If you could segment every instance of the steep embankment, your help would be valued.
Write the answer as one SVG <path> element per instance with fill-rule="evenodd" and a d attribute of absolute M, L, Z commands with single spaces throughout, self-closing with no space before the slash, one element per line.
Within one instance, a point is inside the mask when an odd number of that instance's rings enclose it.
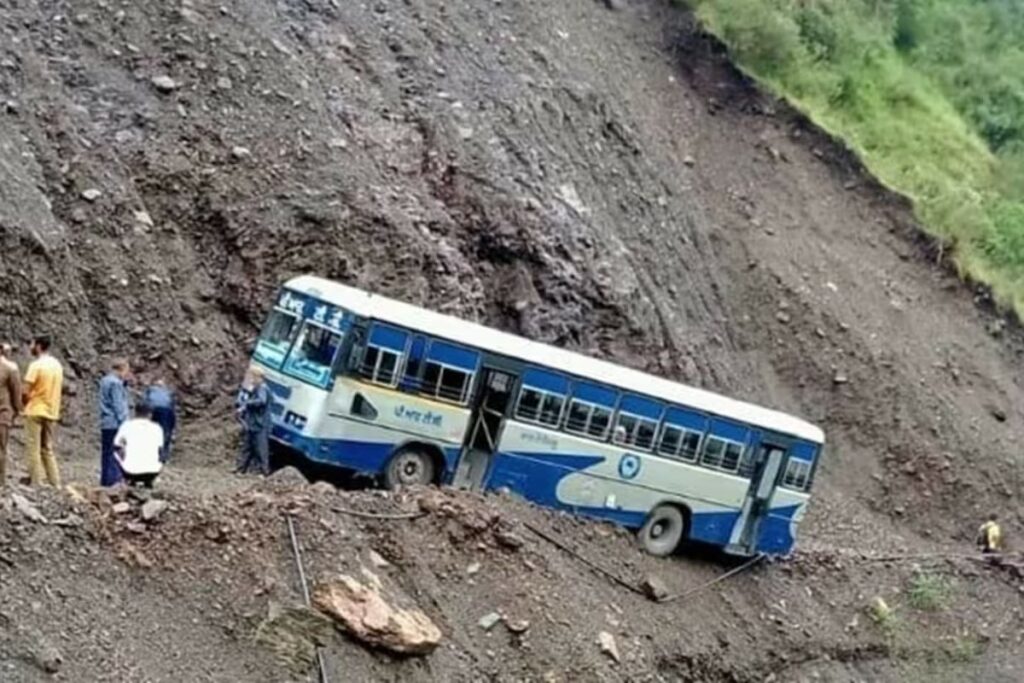
<path fill-rule="evenodd" d="M 968 543 L 981 512 L 1006 508 L 1017 489 L 1022 392 L 1014 378 L 1022 336 L 995 318 L 921 247 L 907 208 L 877 188 L 843 152 L 779 103 L 756 92 L 692 26 L 690 16 L 655 0 L 637 1 L 611 12 L 596 2 L 337 2 L 27 3 L 3 3 L 0 157 L 0 330 L 14 336 L 49 327 L 78 380 L 92 382 L 105 355 L 127 351 L 144 365 L 168 372 L 192 406 L 183 466 L 224 460 L 224 422 L 217 416 L 272 289 L 290 274 L 310 271 L 804 415 L 824 425 L 830 441 L 804 546 L 825 553 L 903 544 L 908 549 Z M 841 627 L 864 607 L 865 594 L 827 595 L 838 583 L 829 578 L 793 618 L 807 623 L 824 610 Z M 64 430 L 85 448 L 93 420 L 80 387 Z M 736 646 L 758 650 L 756 621 L 735 625 Z M 881 572 L 865 584 L 884 592 L 904 586 L 902 576 Z M 722 598 L 744 606 L 770 597 L 737 593 Z M 996 637 L 972 618 L 970 638 Z M 90 447 L 71 456 L 92 473 Z M 709 629 L 717 614 L 708 610 L 693 627 Z M 1011 654 L 1012 645 L 993 641 L 993 652 Z M 856 659 L 823 645 L 814 652 Z"/>

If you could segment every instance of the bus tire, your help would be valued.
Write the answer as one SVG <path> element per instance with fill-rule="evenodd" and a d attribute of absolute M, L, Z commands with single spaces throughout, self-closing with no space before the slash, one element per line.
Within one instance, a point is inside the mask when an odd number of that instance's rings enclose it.
<path fill-rule="evenodd" d="M 652 510 L 644 524 L 638 533 L 638 539 L 643 549 L 651 555 L 662 557 L 672 554 L 682 541 L 686 527 L 686 519 L 683 511 L 676 507 L 669 505 L 661 505 Z"/>
<path fill-rule="evenodd" d="M 436 474 L 436 465 L 429 452 L 413 447 L 401 449 L 393 455 L 384 472 L 384 484 L 386 489 L 395 490 L 405 487 L 430 484 L 434 483 Z"/>

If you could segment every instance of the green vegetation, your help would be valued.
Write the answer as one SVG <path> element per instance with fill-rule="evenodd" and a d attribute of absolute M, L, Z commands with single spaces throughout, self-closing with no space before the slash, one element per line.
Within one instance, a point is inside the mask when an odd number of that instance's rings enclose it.
<path fill-rule="evenodd" d="M 998 299 L 1024 315 L 1024 39 L 1024 3 L 1019 0 L 688 0 L 706 27 L 726 42 L 740 66 L 848 144 L 883 183 L 913 200 L 920 221 L 951 250 L 962 273 L 991 285 Z"/>
<path fill-rule="evenodd" d="M 941 575 L 924 573 L 916 573 L 910 581 L 908 592 L 908 602 L 912 608 L 924 611 L 937 611 L 945 608 L 952 595 L 952 587 L 949 581 Z"/>
<path fill-rule="evenodd" d="M 969 663 L 979 659 L 984 649 L 980 641 L 976 638 L 970 635 L 966 635 L 955 638 L 946 649 L 946 655 L 952 661 L 959 663 Z"/>

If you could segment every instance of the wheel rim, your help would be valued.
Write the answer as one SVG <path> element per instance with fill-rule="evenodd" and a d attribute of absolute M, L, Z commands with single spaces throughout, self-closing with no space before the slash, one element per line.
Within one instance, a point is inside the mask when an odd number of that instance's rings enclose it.
<path fill-rule="evenodd" d="M 415 453 L 406 453 L 398 455 L 395 465 L 395 472 L 399 483 L 403 485 L 408 485 L 425 484 L 426 472 L 426 467 L 421 456 Z"/>

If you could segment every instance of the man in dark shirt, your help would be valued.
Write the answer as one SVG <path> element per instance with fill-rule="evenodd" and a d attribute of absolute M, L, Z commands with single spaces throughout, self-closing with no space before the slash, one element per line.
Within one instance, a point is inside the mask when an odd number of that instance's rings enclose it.
<path fill-rule="evenodd" d="M 129 362 L 119 358 L 112 363 L 110 372 L 101 379 L 99 386 L 99 403 L 101 438 L 101 486 L 106 487 L 112 486 L 122 481 L 121 471 L 114 452 L 114 440 L 119 428 L 129 418 L 129 403 L 126 382 L 130 374 Z"/>
<path fill-rule="evenodd" d="M 176 410 L 174 393 L 166 384 L 162 378 L 158 378 L 149 386 L 145 390 L 143 395 L 142 404 L 148 407 L 151 412 L 151 419 L 162 427 L 164 435 L 164 445 L 161 455 L 161 462 L 165 463 L 170 459 L 172 441 L 176 424 Z"/>
<path fill-rule="evenodd" d="M 239 418 L 243 426 L 242 448 L 238 464 L 237 471 L 244 474 L 255 469 L 265 475 L 269 475 L 269 437 L 271 425 L 270 407 L 271 397 L 269 389 L 265 383 L 262 369 L 254 366 L 250 371 L 247 381 L 240 392 L 236 404 Z"/>

